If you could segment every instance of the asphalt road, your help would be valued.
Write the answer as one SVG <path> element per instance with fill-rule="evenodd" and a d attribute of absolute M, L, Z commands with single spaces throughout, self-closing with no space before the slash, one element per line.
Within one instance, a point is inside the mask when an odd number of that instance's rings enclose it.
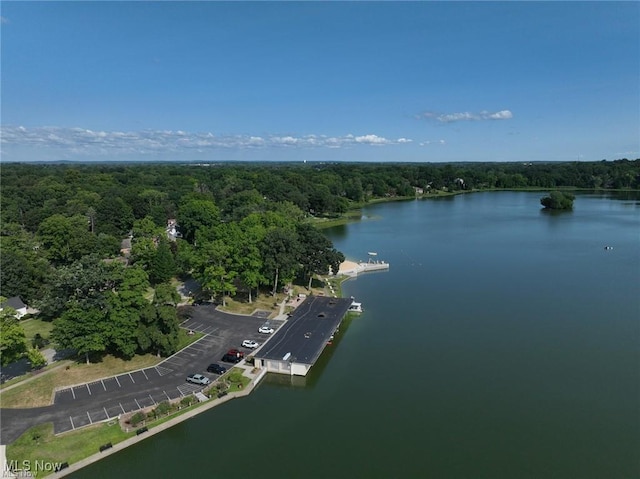
<path fill-rule="evenodd" d="M 221 358 L 228 349 L 237 348 L 248 354 L 251 350 L 240 346 L 244 339 L 256 340 L 261 346 L 269 336 L 259 333 L 258 328 L 266 321 L 261 311 L 255 316 L 235 315 L 217 311 L 213 305 L 202 305 L 194 308 L 192 317 L 180 326 L 186 329 L 204 333 L 204 337 L 153 367 L 98 380 L 57 391 L 53 405 L 39 408 L 21 409 L 0 409 L 1 428 L 0 433 L 0 444 L 8 444 L 14 441 L 28 428 L 44 422 L 53 422 L 56 434 L 110 419 L 117 419 L 118 415 L 151 406 L 167 400 L 179 398 L 201 390 L 202 386 L 186 382 L 186 376 L 193 373 L 201 373 L 213 380 L 218 376 L 205 370 L 212 361 L 228 367 L 232 366 L 221 362 Z M 271 327 L 277 329 L 282 321 L 270 320 Z"/>

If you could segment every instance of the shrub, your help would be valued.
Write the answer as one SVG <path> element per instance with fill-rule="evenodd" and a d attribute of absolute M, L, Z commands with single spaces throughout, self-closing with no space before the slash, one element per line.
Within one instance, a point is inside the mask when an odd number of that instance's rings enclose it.
<path fill-rule="evenodd" d="M 146 419 L 146 415 L 145 414 L 141 412 L 137 412 L 131 417 L 130 422 L 134 427 L 136 426 L 142 422 Z"/>
<path fill-rule="evenodd" d="M 27 358 L 33 369 L 37 369 L 41 368 L 47 364 L 47 360 L 38 349 L 33 348 L 28 350 L 26 354 Z"/>
<path fill-rule="evenodd" d="M 157 418 L 159 416 L 168 414 L 171 410 L 171 406 L 168 401 L 164 401 L 160 403 L 159 403 L 155 409 L 154 411 Z"/>
<path fill-rule="evenodd" d="M 41 349 L 47 345 L 49 344 L 49 340 L 43 338 L 41 334 L 40 333 L 36 333 L 31 342 L 33 348 L 37 349 Z"/>

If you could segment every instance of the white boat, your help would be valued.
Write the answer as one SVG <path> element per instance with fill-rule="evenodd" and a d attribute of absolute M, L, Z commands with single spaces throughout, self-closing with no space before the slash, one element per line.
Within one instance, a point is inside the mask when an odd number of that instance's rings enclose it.
<path fill-rule="evenodd" d="M 352 302 L 348 309 L 349 312 L 359 312 L 357 313 L 363 312 L 362 305 L 362 303 L 354 302 Z"/>

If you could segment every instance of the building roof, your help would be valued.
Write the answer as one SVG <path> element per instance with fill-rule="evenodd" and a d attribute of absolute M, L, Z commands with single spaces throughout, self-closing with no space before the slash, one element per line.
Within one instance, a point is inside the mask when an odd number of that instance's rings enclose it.
<path fill-rule="evenodd" d="M 274 337 L 256 354 L 256 358 L 263 359 L 282 360 L 286 357 L 291 362 L 313 365 L 323 350 L 330 337 L 334 333 L 351 304 L 352 300 L 347 298 L 335 298 L 319 296 L 311 296 L 301 303 L 287 322 L 274 333 Z"/>
<path fill-rule="evenodd" d="M 16 296 L 14 297 L 8 298 L 7 300 L 0 305 L 2 308 L 6 307 L 10 307 L 15 309 L 16 310 L 22 309 L 27 307 L 27 305 L 22 301 L 20 297 Z"/>

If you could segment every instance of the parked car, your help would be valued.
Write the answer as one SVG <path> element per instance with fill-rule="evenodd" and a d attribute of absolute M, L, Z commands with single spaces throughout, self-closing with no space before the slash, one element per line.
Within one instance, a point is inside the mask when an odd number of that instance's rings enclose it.
<path fill-rule="evenodd" d="M 186 378 L 187 382 L 193 383 L 195 384 L 206 385 L 210 383 L 210 379 L 205 376 L 201 374 L 191 374 Z"/>
<path fill-rule="evenodd" d="M 227 351 L 227 354 L 236 356 L 240 358 L 242 358 L 246 355 L 245 354 L 244 352 L 237 349 L 231 349 Z"/>
<path fill-rule="evenodd" d="M 263 326 L 258 329 L 258 332 L 265 334 L 270 334 L 274 332 L 274 329 L 270 327 L 264 326 Z"/>
<path fill-rule="evenodd" d="M 235 355 L 232 355 L 227 353 L 223 356 L 221 360 L 224 362 L 231 363 L 236 363 L 240 362 L 243 358 L 239 356 Z"/>
<path fill-rule="evenodd" d="M 207 368 L 207 371 L 213 373 L 220 375 L 224 374 L 227 370 L 225 367 L 215 363 L 211 363 Z"/>
<path fill-rule="evenodd" d="M 248 348 L 253 349 L 257 348 L 259 344 L 255 341 L 251 340 L 245 340 L 242 342 L 242 346 Z"/>

